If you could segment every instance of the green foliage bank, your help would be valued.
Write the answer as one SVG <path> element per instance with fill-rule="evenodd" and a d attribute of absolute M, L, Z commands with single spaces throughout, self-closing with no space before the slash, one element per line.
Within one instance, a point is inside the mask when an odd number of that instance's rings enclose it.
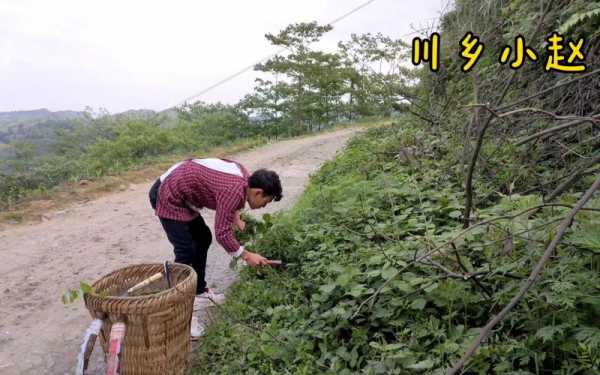
<path fill-rule="evenodd" d="M 287 269 L 242 271 L 241 280 L 233 286 L 218 321 L 202 339 L 194 374 L 415 374 L 443 374 L 460 357 L 489 317 L 500 310 L 526 279 L 569 207 L 555 206 L 542 208 L 534 215 L 523 214 L 542 203 L 538 195 L 506 195 L 479 211 L 478 222 L 495 219 L 464 231 L 461 219 L 464 197 L 463 189 L 442 161 L 453 151 L 440 133 L 433 136 L 407 121 L 373 131 L 353 141 L 345 153 L 322 167 L 293 211 L 263 223 L 252 246 L 269 257 L 289 262 Z M 596 198 L 587 207 L 596 209 L 582 212 L 539 281 L 468 363 L 467 374 L 597 374 L 600 363 L 600 232 L 600 199 Z M 579 194 L 566 194 L 560 202 L 566 206 L 573 204 Z M 422 257 L 435 249 L 440 250 L 431 257 Z"/>

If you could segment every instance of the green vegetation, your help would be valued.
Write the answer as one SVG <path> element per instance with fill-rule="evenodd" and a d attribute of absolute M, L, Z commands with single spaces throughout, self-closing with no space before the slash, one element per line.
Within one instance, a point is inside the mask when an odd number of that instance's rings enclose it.
<path fill-rule="evenodd" d="M 448 157 L 447 165 L 463 183 L 469 199 L 471 211 L 481 204 L 498 197 L 497 192 L 537 192 L 550 201 L 575 184 L 581 190 L 585 185 L 579 179 L 558 190 L 560 183 L 579 170 L 585 174 L 592 173 L 600 160 L 598 129 L 599 101 L 590 99 L 598 94 L 600 58 L 596 52 L 600 46 L 600 16 L 591 9 L 600 10 L 600 2 L 562 0 L 538 2 L 514 1 L 507 3 L 491 1 L 456 0 L 453 9 L 442 16 L 440 22 L 442 64 L 438 73 L 433 74 L 427 68 L 420 71 L 421 80 L 412 99 L 412 109 L 424 122 L 424 126 L 449 134 L 448 141 L 454 143 L 454 152 Z M 549 55 L 547 38 L 553 31 L 568 28 L 567 41 L 584 38 L 585 63 L 591 76 L 585 77 L 581 74 L 568 74 L 545 70 L 545 63 Z M 498 62 L 498 56 L 504 46 L 513 46 L 516 35 L 524 35 L 527 44 L 539 53 L 538 63 L 528 60 L 520 69 L 515 70 Z M 465 74 L 461 69 L 466 60 L 460 56 L 459 42 L 468 30 L 479 36 L 485 44 L 485 51 L 471 72 Z M 581 121 L 596 115 L 595 120 Z"/>
<path fill-rule="evenodd" d="M 600 233 L 600 199 L 597 194 L 580 210 L 577 204 L 597 189 L 600 153 L 598 90 L 600 86 L 600 2 L 559 0 L 537 2 L 456 0 L 441 18 L 439 29 L 442 38 L 440 71 L 432 73 L 427 67 L 381 79 L 392 108 L 406 108 L 411 115 L 400 118 L 394 126 L 379 128 L 352 142 L 345 154 L 326 164 L 312 180 L 307 192 L 292 211 L 261 224 L 251 244 L 262 254 L 291 263 L 287 269 L 244 271 L 199 349 L 195 374 L 351 374 L 457 374 L 599 374 L 600 362 Z M 570 42 L 583 38 L 587 75 L 545 71 L 548 35 L 560 29 Z M 497 62 L 503 46 L 512 46 L 518 34 L 539 54 L 538 62 L 527 60 L 518 71 Z M 471 72 L 463 73 L 459 42 L 469 30 L 486 44 L 485 51 Z M 368 38 L 361 42 L 355 37 L 355 44 L 340 51 L 368 51 L 380 57 L 385 49 Z M 266 62 L 265 71 L 276 72 L 298 67 L 293 59 Z M 297 39 L 283 34 L 271 40 L 294 49 Z M 312 61 L 328 60 L 327 67 L 337 64 L 332 55 L 311 56 Z M 290 84 L 310 80 L 310 71 Z M 417 77 L 414 85 L 393 83 Z M 292 56 L 312 53 L 298 48 Z M 265 102 L 276 103 L 272 94 Z M 289 89 L 287 80 L 280 90 Z"/>
<path fill-rule="evenodd" d="M 131 169 L 168 156 L 195 157 L 212 149 L 230 145 L 241 140 L 254 140 L 259 144 L 264 139 L 259 131 L 253 131 L 247 118 L 230 106 L 198 104 L 173 126 L 164 127 L 158 119 L 123 119 L 110 116 L 104 116 L 84 122 L 73 123 L 70 130 L 57 129 L 48 153 L 38 157 L 31 143 L 25 141 L 13 143 L 16 153 L 16 157 L 0 161 L 0 171 L 3 175 L 0 181 L 0 209 L 8 208 L 33 193 L 42 194 L 49 189 L 64 182 L 96 179 L 102 176 L 119 174 Z"/>
<path fill-rule="evenodd" d="M 103 116 L 62 131 L 46 156 L 40 157 L 35 145 L 16 142 L 15 157 L 1 165 L 0 196 L 4 208 L 35 189 L 46 189 L 61 182 L 118 173 L 167 155 L 197 153 L 241 140 L 298 135 L 370 116 L 396 115 L 396 124 L 376 128 L 352 142 L 346 152 L 327 164 L 312 179 L 307 192 L 291 212 L 250 222 L 246 233 L 238 234 L 249 247 L 273 259 L 282 259 L 288 266 L 261 270 L 243 269 L 216 321 L 203 338 L 193 372 L 200 374 L 410 374 L 415 373 L 438 374 L 599 374 L 600 362 L 600 199 L 597 194 L 581 210 L 580 203 L 597 189 L 600 160 L 600 103 L 597 99 L 600 86 L 600 2 L 583 0 L 495 1 L 456 0 L 440 20 L 441 58 L 439 71 L 404 68 L 409 49 L 403 42 L 380 35 L 354 35 L 331 53 L 310 48 L 332 27 L 313 23 L 292 24 L 277 34 L 266 34 L 269 42 L 288 51 L 256 66 L 259 77 L 254 91 L 234 106 L 195 103 L 178 109 L 178 120 L 168 126 L 156 119 L 119 119 Z M 547 36 L 559 29 L 570 41 L 584 38 L 587 74 L 571 75 L 545 70 Z M 498 62 L 498 53 L 519 35 L 540 54 L 517 70 Z M 487 45 L 472 71 L 464 73 L 459 41 L 470 31 Z"/>
<path fill-rule="evenodd" d="M 464 198 L 463 190 L 442 162 L 454 151 L 434 136 L 405 121 L 392 126 L 372 130 L 365 136 L 354 140 L 343 155 L 325 164 L 295 208 L 259 228 L 253 247 L 268 257 L 294 263 L 285 270 L 244 270 L 240 280 L 231 289 L 220 319 L 203 338 L 194 374 L 284 374 L 346 373 L 385 374 L 430 373 L 441 374 L 461 355 L 492 312 L 500 310 L 524 281 L 568 208 L 551 206 L 529 216 L 521 213 L 542 203 L 538 195 L 503 195 L 496 204 L 480 209 L 478 220 L 515 216 L 463 231 L 461 217 Z M 528 374 L 546 373 L 563 368 L 567 373 L 594 374 L 600 363 L 600 332 L 597 323 L 600 312 L 600 237 L 597 230 L 600 220 L 598 212 L 583 212 L 538 284 L 497 330 L 469 364 L 468 373 Z M 567 205 L 575 201 L 577 194 L 567 194 L 562 201 Z M 431 257 L 422 257 L 437 247 L 441 252 Z M 600 198 L 588 205 L 600 209 Z"/>

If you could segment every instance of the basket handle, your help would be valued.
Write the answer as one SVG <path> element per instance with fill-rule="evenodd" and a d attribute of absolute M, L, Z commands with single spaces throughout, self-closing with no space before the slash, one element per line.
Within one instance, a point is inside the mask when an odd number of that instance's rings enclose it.
<path fill-rule="evenodd" d="M 112 325 L 110 333 L 109 344 L 109 351 L 107 361 L 107 366 L 106 375 L 118 375 L 120 368 L 120 360 L 121 348 L 124 337 L 125 337 L 126 327 L 125 323 L 121 322 L 117 322 Z"/>
<path fill-rule="evenodd" d="M 92 353 L 97 337 L 102 326 L 103 321 L 100 319 L 94 319 L 86 331 L 84 336 L 84 340 L 81 346 L 78 358 L 77 366 L 76 371 L 76 375 L 83 375 L 87 369 L 89 362 L 90 357 Z"/>
<path fill-rule="evenodd" d="M 162 278 L 163 276 L 163 272 L 159 272 L 155 274 L 140 282 L 127 290 L 126 292 L 121 295 L 122 297 L 127 296 L 150 284 Z"/>

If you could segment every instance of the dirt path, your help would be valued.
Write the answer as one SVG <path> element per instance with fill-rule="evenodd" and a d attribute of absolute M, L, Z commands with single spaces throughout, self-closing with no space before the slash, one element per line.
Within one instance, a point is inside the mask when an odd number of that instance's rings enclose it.
<path fill-rule="evenodd" d="M 69 289 L 78 287 L 80 281 L 93 281 L 112 270 L 131 264 L 147 262 L 161 262 L 173 258 L 172 249 L 148 203 L 147 193 L 152 182 L 131 185 L 126 190 L 49 215 L 50 219 L 44 222 L 10 228 L 0 233 L 0 375 L 29 374 L 72 374 L 84 330 L 90 322 L 90 318 L 81 301 L 69 306 L 62 305 L 61 295 Z M 280 142 L 231 156 L 243 163 L 250 170 L 265 167 L 276 170 L 281 176 L 284 189 L 284 198 L 266 209 L 252 212 L 259 215 L 288 208 L 294 203 L 307 183 L 308 175 L 319 167 L 322 162 L 333 157 L 357 130 L 344 129 L 311 137 Z M 227 268 L 230 258 L 214 240 L 208 258 L 207 279 L 209 286 L 223 292 L 236 276 Z M 101 351 L 95 350 L 90 373 L 102 373 Z M 208 210 L 205 216 L 212 229 L 214 215 Z"/>

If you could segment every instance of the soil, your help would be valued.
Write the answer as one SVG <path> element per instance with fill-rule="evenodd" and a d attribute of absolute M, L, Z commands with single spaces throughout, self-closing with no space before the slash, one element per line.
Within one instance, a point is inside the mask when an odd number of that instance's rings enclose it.
<path fill-rule="evenodd" d="M 93 201 L 75 204 L 65 210 L 45 213 L 44 221 L 7 227 L 0 232 L 0 375 L 31 374 L 73 374 L 83 333 L 92 320 L 81 300 L 65 306 L 60 298 L 66 290 L 78 288 L 81 280 L 91 283 L 114 269 L 137 263 L 160 262 L 173 259 L 172 249 L 148 201 L 148 192 L 153 180 L 137 184 L 131 184 L 126 188 Z M 263 167 L 277 171 L 281 176 L 285 198 L 253 213 L 259 217 L 264 213 L 284 210 L 292 206 L 305 187 L 310 173 L 315 171 L 324 161 L 331 159 L 358 130 L 349 128 L 303 138 L 282 141 L 230 156 L 252 170 Z M 214 240 L 208 256 L 207 279 L 209 286 L 224 293 L 236 276 L 228 267 L 230 257 Z M 104 374 L 105 370 L 102 353 L 97 343 L 87 374 Z M 214 213 L 207 209 L 203 216 L 213 229 Z"/>

